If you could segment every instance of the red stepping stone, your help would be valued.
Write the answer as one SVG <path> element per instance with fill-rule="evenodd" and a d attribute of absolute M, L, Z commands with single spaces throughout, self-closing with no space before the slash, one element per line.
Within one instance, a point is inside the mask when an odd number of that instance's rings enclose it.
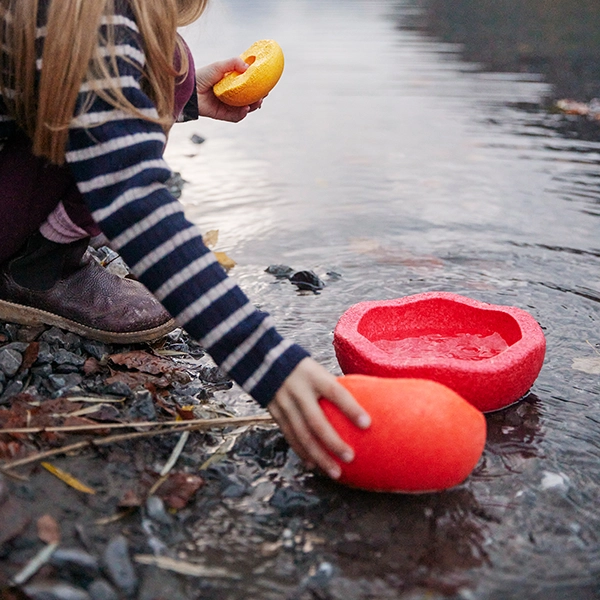
<path fill-rule="evenodd" d="M 342 315 L 334 331 L 334 349 L 343 374 L 363 374 L 381 377 L 429 379 L 446 385 L 484 413 L 506 407 L 522 398 L 532 386 L 542 367 L 546 344 L 542 329 L 533 317 L 525 311 L 515 307 L 488 304 L 455 294 L 443 292 L 431 292 L 390 300 L 361 302 L 353 306 Z"/>

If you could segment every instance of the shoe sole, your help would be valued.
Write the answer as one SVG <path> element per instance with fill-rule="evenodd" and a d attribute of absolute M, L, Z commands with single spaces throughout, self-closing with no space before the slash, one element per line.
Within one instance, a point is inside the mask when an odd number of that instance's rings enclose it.
<path fill-rule="evenodd" d="M 84 337 L 107 343 L 129 344 L 153 341 L 169 333 L 177 327 L 176 322 L 172 319 L 161 325 L 151 329 L 120 333 L 89 327 L 47 311 L 0 300 L 0 320 L 30 326 L 37 326 L 41 325 L 54 326 L 71 332 Z"/>

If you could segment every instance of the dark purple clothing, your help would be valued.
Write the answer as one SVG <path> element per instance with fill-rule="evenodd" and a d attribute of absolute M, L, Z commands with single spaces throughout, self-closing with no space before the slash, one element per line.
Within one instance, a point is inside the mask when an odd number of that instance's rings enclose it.
<path fill-rule="evenodd" d="M 0 223 L 2 230 L 0 237 L 0 262 L 3 262 L 19 250 L 27 238 L 38 230 L 41 225 L 61 201 L 68 215 L 73 222 L 93 236 L 97 235 L 101 232 L 94 220 L 77 187 L 68 165 L 61 166 L 53 165 L 45 159 L 32 154 L 30 140 L 22 133 L 17 133 L 5 143 L 0 155 L 0 208 L 2 216 Z M 187 76 L 175 85 L 174 114 L 177 119 L 190 120 L 198 117 L 194 62 L 189 48 L 185 45 L 188 56 L 189 66 Z M 180 63 L 179 56 L 176 56 L 174 63 L 177 69 Z"/>

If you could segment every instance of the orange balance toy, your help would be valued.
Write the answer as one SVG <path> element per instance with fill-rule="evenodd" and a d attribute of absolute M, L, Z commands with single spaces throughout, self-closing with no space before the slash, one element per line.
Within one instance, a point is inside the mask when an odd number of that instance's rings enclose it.
<path fill-rule="evenodd" d="M 215 94 L 223 103 L 234 106 L 248 106 L 265 97 L 278 82 L 282 74 L 284 66 L 284 56 L 281 47 L 273 40 L 261 40 L 256 42 L 240 56 L 249 66 L 244 73 L 232 72 L 228 74 L 212 88 Z"/>
<path fill-rule="evenodd" d="M 417 493 L 443 490 L 459 484 L 468 477 L 477 464 L 482 454 L 486 438 L 486 421 L 482 413 L 446 386 L 429 380 L 380 378 L 362 375 L 339 376 L 338 381 L 351 392 L 356 399 L 371 415 L 372 425 L 364 431 L 351 423 L 335 405 L 324 399 L 319 402 L 325 414 L 344 441 L 354 448 L 356 458 L 350 463 L 344 463 L 336 459 L 342 470 L 340 482 L 347 485 L 372 491 Z"/>

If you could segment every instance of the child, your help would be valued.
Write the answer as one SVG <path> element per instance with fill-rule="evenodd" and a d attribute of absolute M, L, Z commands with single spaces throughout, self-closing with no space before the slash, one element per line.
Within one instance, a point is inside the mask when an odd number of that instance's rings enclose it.
<path fill-rule="evenodd" d="M 198 19 L 208 0 L 0 0 L 2 57 L 0 112 L 0 206 L 3 228 L 0 237 L 0 318 L 23 323 L 44 322 L 110 342 L 148 341 L 174 328 L 174 320 L 205 347 L 217 364 L 274 416 L 294 451 L 310 466 L 318 466 L 335 479 L 341 472 L 331 453 L 349 462 L 354 454 L 325 419 L 317 400 L 326 396 L 360 427 L 368 427 L 369 417 L 351 395 L 300 347 L 280 337 L 268 316 L 254 309 L 242 291 L 229 279 L 202 242 L 201 232 L 185 218 L 181 206 L 163 186 L 171 174 L 162 157 L 169 128 L 175 119 L 203 116 L 236 122 L 261 105 L 235 108 L 219 103 L 211 88 L 227 72 L 247 68 L 239 58 L 222 61 L 196 71 L 186 46 L 177 35 L 177 28 Z M 139 281 L 119 279 L 95 264 L 86 253 L 89 237 L 102 232 L 127 263 Z"/>

